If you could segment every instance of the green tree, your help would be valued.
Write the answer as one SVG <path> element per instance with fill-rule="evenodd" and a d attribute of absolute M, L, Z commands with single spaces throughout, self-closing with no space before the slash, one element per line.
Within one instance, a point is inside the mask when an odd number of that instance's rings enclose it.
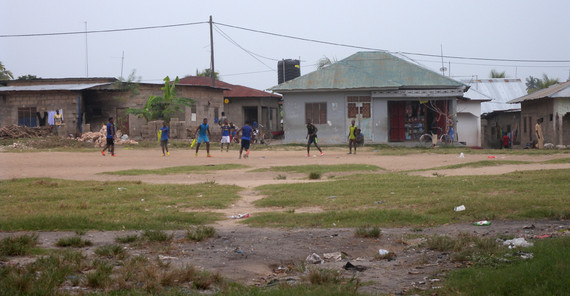
<path fill-rule="evenodd" d="M 506 78 L 506 73 L 505 71 L 501 72 L 499 72 L 494 69 L 492 69 L 490 73 L 490 77 L 493 78 Z"/>
<path fill-rule="evenodd" d="M 196 69 L 196 76 L 209 77 L 211 77 L 211 73 L 212 73 L 210 68 L 208 68 L 201 71 L 201 72 Z M 218 72 L 214 72 L 214 78 L 217 80 L 219 80 L 219 74 Z"/>
<path fill-rule="evenodd" d="M 541 89 L 547 88 L 560 82 L 558 78 L 552 79 L 547 76 L 547 74 L 543 74 L 543 75 L 542 79 L 536 78 L 532 76 L 530 76 L 526 79 L 526 83 L 525 83 L 527 91 L 528 95 L 529 94 Z"/>
<path fill-rule="evenodd" d="M 114 84 L 117 89 L 125 91 L 128 91 L 130 97 L 134 97 L 140 93 L 139 88 L 139 83 L 142 77 L 136 76 L 136 70 L 132 70 L 132 71 L 129 76 L 125 79 L 124 77 L 119 77 L 118 79 Z"/>
<path fill-rule="evenodd" d="M 20 76 L 16 79 L 19 80 L 34 80 L 41 79 L 41 77 L 36 77 L 38 76 L 27 74 L 29 75 L 21 76 Z"/>
<path fill-rule="evenodd" d="M 139 118 L 143 117 L 148 121 L 161 119 L 169 122 L 172 116 L 181 111 L 186 106 L 190 107 L 194 104 L 194 100 L 187 98 L 177 96 L 175 86 L 179 81 L 178 77 L 172 82 L 168 76 L 164 78 L 164 86 L 160 89 L 164 92 L 162 96 L 150 96 L 142 109 L 130 108 L 127 111 L 128 114 L 136 114 Z"/>
<path fill-rule="evenodd" d="M 13 75 L 13 73 L 5 68 L 1 61 L 0 63 L 0 80 L 10 80 L 14 78 Z"/>

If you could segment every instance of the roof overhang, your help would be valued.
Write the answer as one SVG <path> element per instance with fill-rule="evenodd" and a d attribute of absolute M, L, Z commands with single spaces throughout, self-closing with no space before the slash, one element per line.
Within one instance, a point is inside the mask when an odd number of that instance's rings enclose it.
<path fill-rule="evenodd" d="M 56 91 L 80 91 L 96 87 L 110 85 L 113 83 L 95 83 L 93 84 L 56 84 L 34 85 L 12 86 L 0 86 L 0 93 L 9 92 L 33 92 Z"/>

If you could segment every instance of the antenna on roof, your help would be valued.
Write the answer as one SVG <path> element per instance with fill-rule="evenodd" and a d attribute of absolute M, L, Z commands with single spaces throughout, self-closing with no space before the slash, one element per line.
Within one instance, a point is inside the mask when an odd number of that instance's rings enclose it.
<path fill-rule="evenodd" d="M 445 72 L 447 69 L 444 65 L 443 55 L 443 51 L 442 44 L 440 44 L 441 50 L 442 68 L 441 66 L 440 71 L 442 71 L 442 75 L 445 76 Z"/>

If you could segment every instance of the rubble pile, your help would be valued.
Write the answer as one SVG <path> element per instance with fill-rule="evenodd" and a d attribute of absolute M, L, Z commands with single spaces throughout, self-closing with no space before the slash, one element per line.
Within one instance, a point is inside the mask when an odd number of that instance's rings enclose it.
<path fill-rule="evenodd" d="M 47 126 L 48 127 L 29 127 L 23 126 L 11 125 L 4 127 L 0 128 L 0 139 L 28 138 L 37 137 L 43 137 L 49 135 L 52 131 L 51 127 Z"/>
<path fill-rule="evenodd" d="M 107 131 L 106 126 L 102 126 L 99 132 L 87 132 L 82 134 L 77 140 L 83 142 L 87 142 L 94 143 L 94 147 L 104 147 L 106 144 L 106 137 Z M 128 135 L 122 135 L 121 131 L 117 130 L 115 139 L 115 145 L 132 144 L 138 144 L 138 142 L 133 140 L 128 139 Z"/>

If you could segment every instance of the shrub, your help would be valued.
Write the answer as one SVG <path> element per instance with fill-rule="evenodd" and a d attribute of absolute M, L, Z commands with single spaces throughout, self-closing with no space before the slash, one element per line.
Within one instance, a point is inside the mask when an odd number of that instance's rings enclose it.
<path fill-rule="evenodd" d="M 214 236 L 216 232 L 216 231 L 213 227 L 209 226 L 200 226 L 196 227 L 193 227 L 187 230 L 187 238 L 190 240 L 198 242 Z"/>
<path fill-rule="evenodd" d="M 18 256 L 25 255 L 29 254 L 32 248 L 36 246 L 38 239 L 38 234 L 32 234 L 28 235 L 24 234 L 25 235 L 6 237 L 0 241 L 0 255 L 5 256 Z"/>
<path fill-rule="evenodd" d="M 379 238 L 381 235 L 381 230 L 378 226 L 370 228 L 366 227 L 360 227 L 355 231 L 355 235 L 356 237 L 369 238 Z"/>
<path fill-rule="evenodd" d="M 321 173 L 317 172 L 310 172 L 308 178 L 312 180 L 316 180 L 321 178 Z"/>

